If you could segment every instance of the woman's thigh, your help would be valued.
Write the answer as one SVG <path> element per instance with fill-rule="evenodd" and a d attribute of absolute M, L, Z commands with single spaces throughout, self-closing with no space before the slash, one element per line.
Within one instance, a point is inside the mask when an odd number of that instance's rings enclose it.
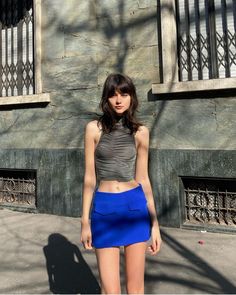
<path fill-rule="evenodd" d="M 119 268 L 120 262 L 120 248 L 118 247 L 110 247 L 108 248 L 96 249 L 96 254 L 99 272 L 101 283 L 102 293 L 110 294 L 115 293 L 117 294 L 120 293 L 120 266 Z"/>
<path fill-rule="evenodd" d="M 130 293 L 143 293 L 144 291 L 144 282 L 145 260 L 145 255 L 147 246 L 147 242 L 139 242 L 141 243 L 130 244 L 132 245 L 125 246 L 124 250 L 125 250 L 126 273 L 126 278 L 127 292 Z"/>

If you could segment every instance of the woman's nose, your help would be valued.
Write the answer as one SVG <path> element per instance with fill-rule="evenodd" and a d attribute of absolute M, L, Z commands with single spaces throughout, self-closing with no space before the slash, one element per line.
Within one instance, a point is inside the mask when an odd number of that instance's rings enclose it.
<path fill-rule="evenodd" d="M 116 99 L 116 103 L 119 104 L 121 103 L 121 95 L 119 94 L 117 94 Z"/>

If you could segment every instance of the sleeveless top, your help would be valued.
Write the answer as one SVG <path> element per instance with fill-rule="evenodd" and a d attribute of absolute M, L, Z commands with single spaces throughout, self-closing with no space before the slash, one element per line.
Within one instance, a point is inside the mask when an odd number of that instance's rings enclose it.
<path fill-rule="evenodd" d="M 134 134 L 130 134 L 130 130 L 122 125 L 122 120 L 115 124 L 115 129 L 108 133 L 103 132 L 101 136 L 97 146 L 95 150 L 95 163 L 97 178 L 99 180 L 109 180 L 128 181 L 134 179 L 135 173 L 136 151 L 135 141 Z"/>

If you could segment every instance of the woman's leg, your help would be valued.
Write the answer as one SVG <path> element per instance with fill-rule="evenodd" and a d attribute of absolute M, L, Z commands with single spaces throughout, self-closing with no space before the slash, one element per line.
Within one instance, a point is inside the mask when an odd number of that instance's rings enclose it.
<path fill-rule="evenodd" d="M 120 283 L 120 266 L 119 268 L 120 260 L 120 251 L 119 247 L 110 247 L 112 248 L 108 248 L 96 249 L 96 254 L 98 266 L 100 277 L 102 294 L 120 294 L 121 290 Z"/>
<path fill-rule="evenodd" d="M 145 260 L 145 255 L 147 246 L 147 242 L 139 242 L 141 243 L 137 243 L 129 245 L 124 247 L 125 252 L 126 272 L 126 285 L 127 293 L 130 294 L 144 294 L 144 282 Z"/>

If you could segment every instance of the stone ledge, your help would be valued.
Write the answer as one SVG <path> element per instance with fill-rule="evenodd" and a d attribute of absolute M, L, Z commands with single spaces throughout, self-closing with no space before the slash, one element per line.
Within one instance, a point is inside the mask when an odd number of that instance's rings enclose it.
<path fill-rule="evenodd" d="M 231 89 L 236 88 L 236 78 L 223 78 L 221 79 L 197 80 L 195 81 L 175 82 L 172 82 L 160 84 L 152 84 L 152 93 L 155 94 L 175 93 L 186 92 L 201 91 L 212 90 L 216 90 Z"/>
<path fill-rule="evenodd" d="M 0 106 L 14 105 L 23 104 L 42 103 L 49 103 L 50 101 L 50 93 L 39 93 L 41 94 L 26 95 L 18 96 L 0 97 Z"/>

